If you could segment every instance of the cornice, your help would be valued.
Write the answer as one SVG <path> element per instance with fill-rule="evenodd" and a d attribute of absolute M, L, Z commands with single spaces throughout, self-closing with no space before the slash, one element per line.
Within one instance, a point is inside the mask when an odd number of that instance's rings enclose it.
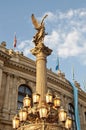
<path fill-rule="evenodd" d="M 0 59 L 6 61 L 4 60 L 8 60 L 12 57 L 11 56 L 4 52 L 0 50 Z"/>
<path fill-rule="evenodd" d="M 32 66 L 28 64 L 29 65 L 25 65 L 20 62 L 11 61 L 11 60 L 7 62 L 5 62 L 5 64 L 6 66 L 17 70 L 23 72 L 27 73 L 30 72 L 32 73 L 30 74 L 35 73 L 36 73 L 35 66 Z"/>
<path fill-rule="evenodd" d="M 59 76 L 53 72 L 48 70 L 47 73 L 47 77 L 49 82 L 54 83 L 56 85 L 57 83 L 57 87 L 59 84 L 61 88 L 69 90 L 69 88 L 72 93 L 72 88 L 66 78 L 57 77 Z"/>
<path fill-rule="evenodd" d="M 85 102 L 86 102 L 86 91 L 85 93 L 82 89 L 80 92 L 79 90 L 79 98 Z"/>

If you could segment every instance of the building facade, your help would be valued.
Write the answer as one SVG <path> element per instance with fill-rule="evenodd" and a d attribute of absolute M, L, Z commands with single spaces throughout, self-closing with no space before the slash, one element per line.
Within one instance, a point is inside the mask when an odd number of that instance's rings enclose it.
<path fill-rule="evenodd" d="M 24 56 L 23 53 L 17 52 L 11 49 L 7 49 L 6 47 L 6 43 L 4 42 L 2 42 L 0 46 L 0 130 L 12 130 L 12 119 L 17 112 L 20 107 L 22 107 L 22 101 L 26 94 L 28 94 L 31 98 L 32 93 L 35 92 L 36 88 L 36 66 L 35 61 L 32 60 Z M 73 90 L 69 82 L 65 77 L 65 74 L 63 73 L 59 70 L 57 74 L 48 69 L 47 70 L 47 85 L 49 90 L 54 94 L 58 94 L 60 97 L 62 102 L 61 103 L 68 112 L 72 118 L 72 122 L 73 122 L 71 130 L 76 130 L 76 126 L 74 112 L 74 107 Z M 79 113 L 81 126 L 81 130 L 86 130 L 86 93 L 82 90 L 81 89 L 79 84 L 76 80 L 75 82 L 75 86 L 78 88 L 79 94 L 79 103 L 78 101 L 79 109 Z"/>

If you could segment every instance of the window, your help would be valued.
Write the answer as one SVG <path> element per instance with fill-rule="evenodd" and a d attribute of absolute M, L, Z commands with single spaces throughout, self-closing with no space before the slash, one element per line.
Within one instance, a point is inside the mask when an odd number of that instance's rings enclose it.
<path fill-rule="evenodd" d="M 74 108 L 72 104 L 70 103 L 69 102 L 68 107 L 69 114 L 72 119 L 72 126 L 71 130 L 77 130 L 76 127 L 75 117 Z"/>
<path fill-rule="evenodd" d="M 86 120 L 86 112 L 84 112 L 85 122 Z"/>
<path fill-rule="evenodd" d="M 29 97 L 32 97 L 32 92 L 30 88 L 26 85 L 22 84 L 24 85 L 20 85 L 18 89 L 18 102 L 17 100 L 18 106 L 17 104 L 18 108 L 19 110 L 23 105 L 23 101 L 24 97 L 28 94 Z"/>

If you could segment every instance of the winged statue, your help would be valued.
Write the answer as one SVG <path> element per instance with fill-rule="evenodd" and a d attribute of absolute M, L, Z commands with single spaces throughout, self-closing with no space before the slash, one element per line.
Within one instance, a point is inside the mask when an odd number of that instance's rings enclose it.
<path fill-rule="evenodd" d="M 47 33 L 45 33 L 44 20 L 48 15 L 45 15 L 42 20 L 43 21 L 39 22 L 38 21 L 35 17 L 33 13 L 31 17 L 32 18 L 32 22 L 34 26 L 37 31 L 37 32 L 33 38 L 34 38 L 33 41 L 35 44 L 37 46 L 39 42 L 43 42 L 45 35 L 47 35 Z"/>

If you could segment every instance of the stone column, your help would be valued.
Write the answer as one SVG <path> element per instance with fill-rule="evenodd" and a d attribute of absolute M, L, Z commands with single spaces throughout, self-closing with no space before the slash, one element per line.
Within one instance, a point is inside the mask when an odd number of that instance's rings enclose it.
<path fill-rule="evenodd" d="M 51 54 L 52 50 L 47 47 L 42 43 L 41 43 L 36 46 L 35 47 L 35 48 L 31 50 L 32 54 L 36 56 L 36 90 L 41 96 L 40 103 L 41 105 L 41 102 L 45 100 L 45 95 L 47 91 L 47 75 L 46 64 L 46 60 L 47 56 Z"/>
<path fill-rule="evenodd" d="M 2 80 L 1 88 L 0 95 L 0 107 L 3 108 L 4 104 L 4 100 L 6 92 L 5 90 L 6 88 L 6 75 L 3 71 Z"/>
<path fill-rule="evenodd" d="M 2 75 L 3 65 L 3 61 L 0 61 L 0 92 L 1 90 L 2 79 Z"/>
<path fill-rule="evenodd" d="M 64 108 L 68 113 L 68 99 L 66 95 L 62 98 L 64 98 Z"/>
<path fill-rule="evenodd" d="M 9 110 L 12 110 L 13 100 L 12 102 L 13 92 L 12 94 L 13 90 L 13 76 L 14 75 L 10 74 L 10 78 L 9 91 L 9 101 L 8 106 Z"/>
<path fill-rule="evenodd" d="M 18 93 L 17 88 L 17 78 L 14 74 L 13 77 L 12 82 L 13 80 L 12 89 L 12 98 L 11 109 L 14 113 L 16 111 L 17 107 L 17 99 L 18 101 L 17 97 Z"/>
<path fill-rule="evenodd" d="M 4 104 L 4 109 L 7 110 L 8 110 L 9 97 L 9 90 L 10 80 L 10 76 L 7 72 L 7 79 L 6 84 L 6 88 L 5 93 L 6 91 L 5 95 Z"/>

